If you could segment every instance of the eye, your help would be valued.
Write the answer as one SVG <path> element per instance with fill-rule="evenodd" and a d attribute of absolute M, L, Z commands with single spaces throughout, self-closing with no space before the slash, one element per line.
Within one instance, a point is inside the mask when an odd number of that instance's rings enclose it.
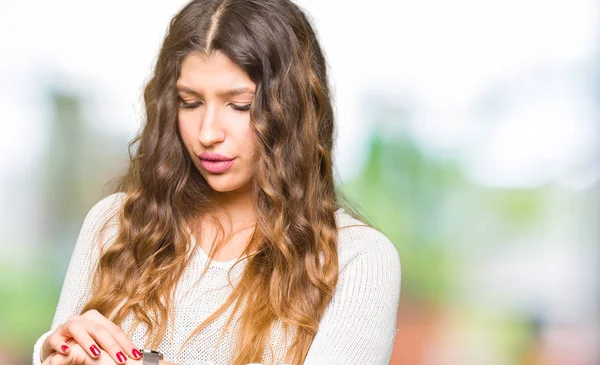
<path fill-rule="evenodd" d="M 202 105 L 202 102 L 198 102 L 190 103 L 186 102 L 180 98 L 179 99 L 179 107 L 182 109 L 194 109 Z"/>
<path fill-rule="evenodd" d="M 234 104 L 230 104 L 231 107 L 235 110 L 239 112 L 245 112 L 250 110 L 251 104 L 241 105 Z"/>

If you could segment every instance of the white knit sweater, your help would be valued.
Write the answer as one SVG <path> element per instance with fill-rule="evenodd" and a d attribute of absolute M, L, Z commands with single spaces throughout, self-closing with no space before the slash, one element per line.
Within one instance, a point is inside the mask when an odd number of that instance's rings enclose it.
<path fill-rule="evenodd" d="M 340 208 L 336 213 L 339 232 L 339 280 L 334 295 L 325 312 L 304 364 L 309 365 L 387 365 L 390 359 L 396 332 L 396 322 L 401 280 L 400 256 L 388 238 L 378 231 L 353 218 Z M 219 334 L 231 312 L 227 311 L 197 335 L 179 352 L 181 346 L 191 332 L 226 300 L 233 287 L 227 280 L 227 271 L 232 268 L 230 277 L 234 286 L 243 271 L 245 259 L 234 265 L 235 260 L 227 262 L 213 261 L 204 276 L 198 281 L 207 261 L 207 254 L 199 248 L 191 263 L 186 269 L 176 290 L 175 314 L 173 323 L 169 320 L 167 336 L 158 349 L 164 354 L 166 361 L 183 365 L 229 365 L 232 360 L 232 352 L 235 341 L 235 333 L 227 332 L 220 344 L 216 344 Z M 100 245 L 113 243 L 117 231 L 118 215 L 109 219 L 120 209 L 125 197 L 125 193 L 117 193 L 104 198 L 91 209 L 85 219 L 70 261 L 50 330 L 39 338 L 34 346 L 33 365 L 39 365 L 41 345 L 48 334 L 75 314 L 80 314 L 83 306 L 91 296 L 91 282 L 93 271 L 98 259 Z M 269 342 L 263 357 L 263 364 L 282 364 L 282 358 L 293 336 L 285 333 L 280 323 L 276 322 L 272 329 Z M 144 325 L 140 325 L 131 337 L 133 343 L 141 348 L 145 342 Z M 98 229 L 110 219 L 109 227 L 101 243 Z M 122 327 L 126 332 L 131 328 L 132 316 L 124 321 Z"/>

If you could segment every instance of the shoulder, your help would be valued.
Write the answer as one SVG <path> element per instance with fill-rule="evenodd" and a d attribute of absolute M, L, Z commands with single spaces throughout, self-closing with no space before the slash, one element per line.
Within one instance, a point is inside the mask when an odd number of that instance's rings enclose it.
<path fill-rule="evenodd" d="M 126 199 L 127 195 L 121 192 L 117 192 L 105 197 L 93 205 L 87 214 L 85 221 L 93 225 L 100 224 L 102 225 L 107 222 L 113 219 L 117 216 L 120 211 L 122 206 Z"/>
<path fill-rule="evenodd" d="M 336 211 L 336 220 L 338 227 L 338 254 L 339 266 L 341 274 L 344 270 L 366 270 L 370 272 L 381 271 L 385 272 L 388 277 L 395 280 L 400 281 L 401 264 L 399 254 L 395 246 L 387 236 L 378 230 L 349 215 L 341 208 Z"/>
<path fill-rule="evenodd" d="M 84 220 L 81 230 L 80 236 L 84 238 L 86 237 L 91 238 L 91 241 L 95 241 L 100 237 L 104 237 L 101 241 L 105 243 L 117 232 L 118 228 L 119 214 L 127 196 L 125 193 L 118 192 L 120 193 L 114 193 L 100 200 L 91 207 Z M 107 236 L 103 236 L 107 232 L 111 233 Z"/>

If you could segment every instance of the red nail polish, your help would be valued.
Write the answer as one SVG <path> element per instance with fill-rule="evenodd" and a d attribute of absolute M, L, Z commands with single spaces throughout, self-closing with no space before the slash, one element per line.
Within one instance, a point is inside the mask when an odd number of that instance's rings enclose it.
<path fill-rule="evenodd" d="M 94 357 L 98 357 L 100 354 L 100 352 L 97 346 L 96 345 L 92 345 L 90 348 L 91 351 Z"/>
<path fill-rule="evenodd" d="M 135 358 L 136 359 L 140 359 L 142 356 L 141 352 L 137 349 L 133 349 L 132 352 L 132 353 Z"/>
<path fill-rule="evenodd" d="M 117 352 L 116 356 L 118 361 L 121 362 L 125 362 L 127 361 L 127 357 L 125 355 L 122 351 L 118 351 L 120 352 Z"/>
<path fill-rule="evenodd" d="M 61 351 L 65 353 L 69 350 L 69 347 L 66 345 L 62 345 L 61 347 Z"/>

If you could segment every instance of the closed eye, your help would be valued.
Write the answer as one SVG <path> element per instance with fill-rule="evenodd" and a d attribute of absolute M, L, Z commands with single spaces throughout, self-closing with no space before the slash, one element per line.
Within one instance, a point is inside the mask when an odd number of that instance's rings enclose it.
<path fill-rule="evenodd" d="M 179 107 L 183 109 L 194 109 L 202 105 L 202 102 L 188 103 L 181 99 L 179 101 Z"/>
<path fill-rule="evenodd" d="M 193 109 L 197 108 L 203 104 L 202 102 L 196 102 L 190 103 L 186 102 L 180 98 L 179 99 L 179 107 L 183 109 Z M 240 112 L 246 112 L 250 110 L 251 104 L 240 105 L 231 103 L 230 105 L 233 110 Z"/>
<path fill-rule="evenodd" d="M 241 112 L 245 112 L 250 110 L 251 104 L 241 105 L 234 104 L 230 104 L 231 107 L 235 110 Z"/>

